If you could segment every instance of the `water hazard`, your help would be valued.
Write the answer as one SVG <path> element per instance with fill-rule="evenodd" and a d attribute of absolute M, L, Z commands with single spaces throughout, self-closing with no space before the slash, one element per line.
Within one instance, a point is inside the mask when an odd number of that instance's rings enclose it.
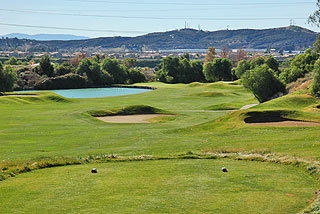
<path fill-rule="evenodd" d="M 40 90 L 20 91 L 14 91 L 17 92 L 21 92 L 25 93 L 28 92 L 32 92 L 49 91 L 57 94 L 67 98 L 94 98 L 105 97 L 118 96 L 136 94 L 151 91 L 151 89 L 131 88 L 125 88 L 112 87 L 108 88 L 96 88 L 76 89 L 71 89 L 51 90 Z"/>

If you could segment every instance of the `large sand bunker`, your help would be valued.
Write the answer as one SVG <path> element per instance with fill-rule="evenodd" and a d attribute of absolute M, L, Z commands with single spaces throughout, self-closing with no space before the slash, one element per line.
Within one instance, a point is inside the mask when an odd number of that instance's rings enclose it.
<path fill-rule="evenodd" d="M 164 114 L 137 114 L 135 115 L 119 115 L 113 116 L 95 117 L 98 119 L 105 122 L 112 123 L 150 123 L 152 122 L 147 120 L 149 120 L 160 116 L 172 116 L 174 115 Z"/>
<path fill-rule="evenodd" d="M 278 117 L 272 116 L 274 117 L 262 117 L 256 116 L 258 117 L 250 117 L 245 119 L 245 123 L 249 125 L 256 126 L 267 126 L 286 127 L 309 127 L 320 126 L 320 123 L 316 122 L 302 121 L 298 120 L 294 120 L 281 117 L 280 116 Z"/>

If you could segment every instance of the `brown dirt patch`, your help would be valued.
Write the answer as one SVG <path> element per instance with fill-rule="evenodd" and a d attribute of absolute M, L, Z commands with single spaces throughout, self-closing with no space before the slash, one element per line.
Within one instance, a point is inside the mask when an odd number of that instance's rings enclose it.
<path fill-rule="evenodd" d="M 172 116 L 174 115 L 162 114 L 138 114 L 136 115 L 120 115 L 114 116 L 96 117 L 96 118 L 102 121 L 110 123 L 150 123 L 152 122 L 147 120 L 149 120 L 160 116 Z"/>

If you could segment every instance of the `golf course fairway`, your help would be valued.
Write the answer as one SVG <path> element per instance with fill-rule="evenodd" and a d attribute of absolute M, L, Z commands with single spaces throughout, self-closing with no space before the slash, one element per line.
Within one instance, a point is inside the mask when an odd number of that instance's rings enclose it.
<path fill-rule="evenodd" d="M 4 96 L 0 97 L 0 213 L 217 213 L 221 214 L 246 213 L 292 214 L 302 212 L 316 214 L 320 207 L 320 198 L 315 192 L 319 191 L 320 165 L 320 117 L 319 100 L 306 94 L 290 94 L 255 106 L 258 102 L 250 92 L 237 83 L 216 83 L 171 84 L 155 83 L 136 84 L 136 86 L 146 86 L 158 89 L 144 93 L 114 97 L 70 99 L 50 92 L 36 92 L 29 96 Z M 113 123 L 96 119 L 100 117 L 151 115 L 157 113 L 157 117 L 146 119 L 148 123 Z M 272 125 L 266 123 L 284 121 L 304 122 L 315 126 Z M 98 174 L 91 174 L 92 168 L 97 168 Z M 224 173 L 220 170 L 225 166 L 229 172 Z M 240 109 L 244 106 L 250 106 L 250 109 Z M 251 125 L 258 122 L 263 124 Z"/>

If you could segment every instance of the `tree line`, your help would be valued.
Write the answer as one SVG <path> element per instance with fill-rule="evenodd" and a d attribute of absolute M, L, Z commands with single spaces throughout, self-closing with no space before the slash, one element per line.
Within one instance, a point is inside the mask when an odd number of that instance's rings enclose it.
<path fill-rule="evenodd" d="M 197 60 L 191 60 L 189 54 L 186 54 L 181 57 L 176 57 L 169 56 L 164 58 L 155 75 L 156 79 L 161 82 L 170 83 L 210 82 L 223 81 L 228 81 L 240 79 L 241 83 L 252 92 L 259 101 L 263 102 L 286 93 L 286 85 L 296 80 L 313 71 L 314 75 L 310 89 L 310 93 L 315 96 L 320 97 L 320 63 L 319 54 L 320 41 L 318 40 L 315 44 L 314 50 L 308 49 L 303 53 L 296 56 L 289 61 L 289 65 L 284 69 L 280 68 L 280 64 L 272 55 L 266 58 L 258 57 L 249 60 L 245 59 L 238 62 L 236 67 L 234 67 L 232 61 L 226 58 L 216 58 L 215 47 L 209 47 L 204 62 Z M 129 84 L 148 81 L 144 72 L 140 68 L 135 67 L 137 61 L 133 58 L 128 58 L 121 61 L 117 59 L 105 58 L 98 55 L 92 58 L 88 58 L 84 57 L 75 63 L 71 61 L 60 64 L 53 64 L 48 56 L 46 55 L 40 59 L 39 65 L 34 68 L 32 72 L 28 71 L 19 73 L 19 79 L 24 78 L 28 76 L 31 87 L 35 89 L 51 89 L 78 88 L 98 86 L 103 86 L 115 84 Z M 15 82 L 17 85 L 17 75 L 13 68 L 9 65 L 4 66 L 0 63 L 0 92 L 13 90 Z"/>

